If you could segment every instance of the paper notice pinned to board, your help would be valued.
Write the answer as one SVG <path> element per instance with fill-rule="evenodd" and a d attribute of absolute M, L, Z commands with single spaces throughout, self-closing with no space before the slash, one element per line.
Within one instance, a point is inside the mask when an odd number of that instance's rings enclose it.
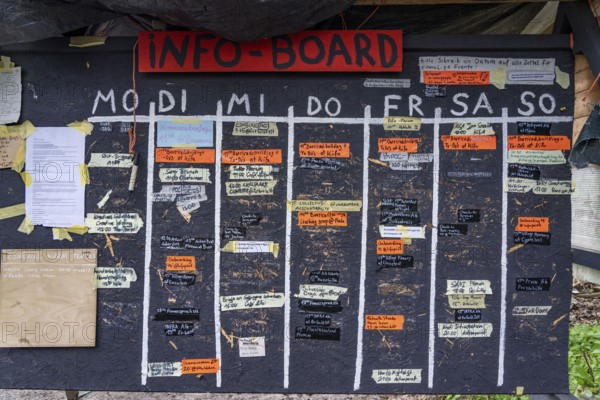
<path fill-rule="evenodd" d="M 492 294 L 491 282 L 487 280 L 447 280 L 447 289 L 446 294 L 483 294 L 488 295 Z"/>
<path fill-rule="evenodd" d="M 4 134 L 0 133 L 0 169 L 12 168 L 23 139 L 19 134 Z"/>
<path fill-rule="evenodd" d="M 265 340 L 264 335 L 259 337 L 245 337 L 239 338 L 238 347 L 239 345 L 239 357 L 245 358 L 246 357 L 264 357 L 266 353 Z"/>
<path fill-rule="evenodd" d="M 8 124 L 17 122 L 19 120 L 21 109 L 22 96 L 21 73 L 21 67 L 5 68 L 0 68 L 0 86 L 1 90 L 0 103 L 0 124 Z"/>
<path fill-rule="evenodd" d="M 93 233 L 131 234 L 136 233 L 140 230 L 143 225 L 143 221 L 137 213 L 88 213 L 85 219 L 85 226 L 89 229 L 88 232 Z"/>
<path fill-rule="evenodd" d="M 419 131 L 421 126 L 421 118 L 417 117 L 395 116 L 385 116 L 383 123 L 384 130 L 389 131 Z"/>
<path fill-rule="evenodd" d="M 449 306 L 454 309 L 469 309 L 467 308 L 475 309 L 479 309 L 486 308 L 485 301 L 485 294 L 449 294 L 448 297 Z"/>
<path fill-rule="evenodd" d="M 239 253 L 272 253 L 277 259 L 279 250 L 279 244 L 271 241 L 230 241 L 220 250 L 224 252 Z"/>
<path fill-rule="evenodd" d="M 198 183 L 211 183 L 210 178 L 210 170 L 206 168 L 160 168 L 159 173 L 159 177 L 162 182 L 181 183 L 185 182 Z"/>
<path fill-rule="evenodd" d="M 234 180 L 272 180 L 273 178 L 272 174 L 274 170 L 272 165 L 232 165 L 229 169 L 229 179 Z"/>
<path fill-rule="evenodd" d="M 490 123 L 486 122 L 457 122 L 453 124 L 453 128 L 450 134 L 451 135 L 496 135 Z"/>
<path fill-rule="evenodd" d="M 398 384 L 421 383 L 422 375 L 422 369 L 376 369 L 372 371 L 372 377 L 374 381 L 378 384 Z"/>
<path fill-rule="evenodd" d="M 85 143 L 85 137 L 77 129 L 66 127 L 39 127 L 26 140 L 26 170 L 24 174 L 27 178 L 25 191 L 26 205 L 26 212 L 34 225 L 42 225 L 50 227 L 69 227 L 75 225 L 84 225 L 85 186 L 82 182 L 80 165 L 84 165 Z"/>
<path fill-rule="evenodd" d="M 232 136 L 248 136 L 271 137 L 278 137 L 278 128 L 276 122 L 254 122 L 236 121 L 233 129 Z"/>
<path fill-rule="evenodd" d="M 92 153 L 88 166 L 89 168 L 98 167 L 125 168 L 129 168 L 133 167 L 133 161 L 131 155 L 126 153 L 122 154 L 116 153 Z"/>
<path fill-rule="evenodd" d="M 490 337 L 493 330 L 493 325 L 490 323 L 438 323 L 438 336 L 444 338 L 469 338 Z"/>
<path fill-rule="evenodd" d="M 255 294 L 247 294 L 227 296 L 221 296 L 220 301 L 221 311 L 262 308 L 275 308 L 282 307 L 285 302 L 285 297 L 283 293 L 259 293 Z"/>
<path fill-rule="evenodd" d="M 156 362 L 154 363 L 148 363 L 147 377 L 180 377 L 182 374 L 182 366 L 181 362 Z"/>
<path fill-rule="evenodd" d="M 287 202 L 287 210 L 294 211 L 339 211 L 356 212 L 360 211 L 362 204 L 362 200 L 291 200 Z"/>
<path fill-rule="evenodd" d="M 561 150 L 508 150 L 508 163 L 525 164 L 557 165 L 566 163 L 566 158 Z"/>
<path fill-rule="evenodd" d="M 294 297 L 301 298 L 309 299 L 326 300 L 338 300 L 339 296 L 346 293 L 348 289 L 343 287 L 333 286 L 329 285 L 307 284 L 301 284 L 299 287 L 299 293 L 294 295 Z"/>
<path fill-rule="evenodd" d="M 273 195 L 274 188 L 277 183 L 277 180 L 253 180 L 249 181 L 229 181 L 225 183 L 227 195 L 230 196 L 252 196 Z"/>
<path fill-rule="evenodd" d="M 414 226 L 392 225 L 379 225 L 380 236 L 383 238 L 402 238 L 425 239 L 425 227 Z"/>
<path fill-rule="evenodd" d="M 137 276 L 135 270 L 131 268 L 100 267 L 95 269 L 95 273 L 96 287 L 99 289 L 103 289 L 130 288 L 130 284 L 137 281 Z"/>

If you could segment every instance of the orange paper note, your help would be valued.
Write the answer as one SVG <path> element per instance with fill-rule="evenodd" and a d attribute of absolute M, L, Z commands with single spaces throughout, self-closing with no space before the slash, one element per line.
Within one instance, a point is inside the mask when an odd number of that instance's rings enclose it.
<path fill-rule="evenodd" d="M 157 148 L 155 155 L 155 162 L 197 164 L 211 164 L 215 162 L 215 149 L 197 149 L 175 148 Z"/>
<path fill-rule="evenodd" d="M 510 135 L 508 138 L 508 148 L 511 150 L 570 150 L 571 146 L 570 139 L 566 136 L 559 136 L 515 135 Z"/>
<path fill-rule="evenodd" d="M 195 257 L 193 256 L 167 256 L 166 265 L 166 271 L 196 271 Z"/>
<path fill-rule="evenodd" d="M 422 140 L 419 138 L 378 138 L 378 150 L 380 153 L 384 152 L 388 152 L 392 153 L 401 152 L 414 153 L 418 151 L 417 143 Z"/>
<path fill-rule="evenodd" d="M 281 149 L 259 149 L 255 150 L 222 150 L 222 164 L 278 164 L 282 163 L 282 154 Z"/>
<path fill-rule="evenodd" d="M 445 150 L 496 150 L 496 136 L 466 135 L 455 136 L 447 135 L 443 135 L 441 139 Z"/>
<path fill-rule="evenodd" d="M 401 239 L 387 240 L 377 240 L 377 255 L 386 255 L 403 254 L 403 247 L 404 243 Z"/>
<path fill-rule="evenodd" d="M 403 330 L 404 317 L 403 315 L 366 315 L 365 330 Z"/>
<path fill-rule="evenodd" d="M 319 158 L 323 157 L 334 158 L 346 158 L 350 157 L 350 143 L 299 143 L 299 153 L 300 157 L 312 157 Z"/>
<path fill-rule="evenodd" d="M 215 359 L 184 359 L 181 361 L 182 367 L 182 374 L 213 374 L 219 372 L 219 359 L 213 358 Z"/>
<path fill-rule="evenodd" d="M 347 213 L 345 212 L 324 211 L 324 212 L 310 212 L 298 212 L 298 226 L 347 226 Z"/>
<path fill-rule="evenodd" d="M 515 230 L 521 232 L 549 232 L 549 217 L 518 217 L 518 223 Z"/>
<path fill-rule="evenodd" d="M 426 70 L 423 73 L 423 83 L 429 85 L 490 85 L 490 71 L 448 71 Z"/>

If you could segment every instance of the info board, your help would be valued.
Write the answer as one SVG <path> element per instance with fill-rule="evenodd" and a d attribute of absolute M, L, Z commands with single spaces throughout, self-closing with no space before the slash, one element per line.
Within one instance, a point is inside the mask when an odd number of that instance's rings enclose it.
<path fill-rule="evenodd" d="M 108 38 L 104 46 L 73 50 L 63 38 L 0 49 L 22 68 L 21 124 L 28 119 L 34 127 L 58 127 L 86 119 L 94 126 L 84 143 L 89 182 L 85 188 L 85 234 L 56 231 L 37 225 L 29 234 L 18 232 L 23 216 L 0 219 L 1 249 L 97 249 L 97 315 L 94 347 L 0 348 L 0 387 L 65 389 L 206 392 L 397 393 L 568 393 L 567 355 L 571 276 L 571 174 L 568 165 L 573 109 L 573 60 L 567 36 L 471 37 L 424 37 L 405 35 L 401 73 L 135 73 L 135 103 L 132 76 L 135 39 Z M 3 169 L 0 208 L 24 203 L 27 180 L 10 169 Z M 18 335 L 30 341 L 50 332 L 46 327 L 15 325 L 2 320 L 2 340 Z M 129 146 L 138 154 L 134 191 L 128 191 L 133 164 Z M 70 321 L 61 321 L 60 332 L 67 336 Z"/>

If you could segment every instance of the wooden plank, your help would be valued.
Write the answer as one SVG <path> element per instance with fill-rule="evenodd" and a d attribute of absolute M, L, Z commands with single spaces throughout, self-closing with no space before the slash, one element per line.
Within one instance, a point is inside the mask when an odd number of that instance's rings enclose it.
<path fill-rule="evenodd" d="M 546 0 L 358 0 L 354 5 L 360 6 L 385 5 L 422 5 L 445 4 L 467 4 L 490 3 L 523 3 L 542 2 L 546 2 Z M 564 1 L 579 1 L 577 0 L 561 0 Z M 550 0 L 553 1 L 560 1 L 558 0 Z"/>
<path fill-rule="evenodd" d="M 575 94 L 579 94 L 579 93 L 587 91 L 593 83 L 595 78 L 589 68 L 579 72 L 575 74 Z"/>
<path fill-rule="evenodd" d="M 600 102 L 600 89 L 597 87 L 589 93 L 585 100 L 586 101 L 582 100 L 586 92 L 581 92 L 575 96 L 575 102 L 574 117 L 575 119 L 588 116 L 596 103 Z"/>
<path fill-rule="evenodd" d="M 575 55 L 575 71 L 573 72 L 577 73 L 585 70 L 590 68 L 589 64 L 585 56 L 578 54 L 580 55 Z"/>

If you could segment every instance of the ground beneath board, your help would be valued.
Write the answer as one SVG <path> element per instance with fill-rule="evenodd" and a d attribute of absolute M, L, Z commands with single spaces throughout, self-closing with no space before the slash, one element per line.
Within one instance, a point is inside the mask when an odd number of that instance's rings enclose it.
<path fill-rule="evenodd" d="M 110 392 L 80 392 L 81 399 L 90 400 L 207 400 L 304 400 L 438 400 L 444 398 L 440 396 L 410 395 L 400 395 L 396 396 L 386 395 L 293 395 L 267 394 L 205 394 L 155 393 L 151 394 L 145 393 Z M 571 325 L 578 324 L 598 324 L 600 320 L 600 285 L 575 281 L 574 285 L 570 319 Z M 0 400 L 66 400 L 65 393 L 61 391 L 8 390 L 0 390 Z"/>

